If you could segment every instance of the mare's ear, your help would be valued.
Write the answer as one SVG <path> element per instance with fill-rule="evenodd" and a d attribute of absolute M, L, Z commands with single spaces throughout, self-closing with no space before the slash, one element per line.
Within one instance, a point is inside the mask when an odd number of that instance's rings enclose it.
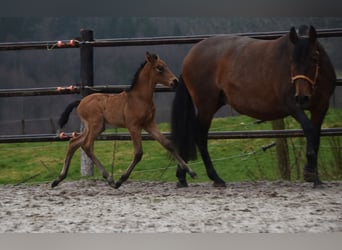
<path fill-rule="evenodd" d="M 289 34 L 290 41 L 294 44 L 298 41 L 298 36 L 296 31 L 294 27 L 292 27 Z"/>
<path fill-rule="evenodd" d="M 310 26 L 309 35 L 309 39 L 311 43 L 314 43 L 315 42 L 317 38 L 317 34 L 316 29 L 312 26 Z"/>
<path fill-rule="evenodd" d="M 157 60 L 159 59 L 158 55 L 152 54 L 152 55 L 148 52 L 146 52 L 146 61 L 152 63 L 153 63 Z"/>

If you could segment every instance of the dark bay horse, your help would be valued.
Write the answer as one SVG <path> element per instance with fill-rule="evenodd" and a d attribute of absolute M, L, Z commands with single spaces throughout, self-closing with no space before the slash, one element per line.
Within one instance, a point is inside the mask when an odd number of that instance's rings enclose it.
<path fill-rule="evenodd" d="M 208 152 L 208 131 L 215 113 L 222 105 L 229 104 L 240 113 L 262 120 L 273 120 L 291 115 L 298 121 L 303 129 L 307 142 L 306 154 L 307 158 L 307 163 L 304 169 L 304 181 L 314 182 L 314 186 L 321 184 L 317 169 L 317 158 L 320 142 L 320 131 L 322 123 L 329 106 L 329 100 L 335 88 L 336 78 L 333 66 L 327 54 L 317 39 L 316 29 L 311 26 L 306 37 L 300 37 L 293 26 L 289 33 L 275 40 L 259 40 L 246 37 L 228 36 L 219 36 L 206 39 L 193 46 L 184 59 L 182 70 L 182 74 L 173 104 L 172 119 L 172 139 L 181 157 L 186 161 L 196 158 L 196 145 L 197 145 L 210 179 L 214 181 L 214 186 L 225 186 L 225 182 L 220 178 L 214 168 Z M 179 181 L 178 186 L 187 186 L 185 171 L 178 167 L 176 175 Z M 306 115 L 305 110 L 311 111 L 311 118 Z"/>
<path fill-rule="evenodd" d="M 136 73 L 131 87 L 128 91 L 124 91 L 118 94 L 102 94 L 98 93 L 89 95 L 81 100 L 71 103 L 62 114 L 59 123 L 60 129 L 66 124 L 69 116 L 73 108 L 77 107 L 77 112 L 85 126 L 84 131 L 70 140 L 68 150 L 65 159 L 64 166 L 58 178 L 50 185 L 53 187 L 57 186 L 62 180 L 66 178 L 71 159 L 77 149 L 81 147 L 97 167 L 110 186 L 115 188 L 119 188 L 123 182 L 127 180 L 137 163 L 141 160 L 143 153 L 142 147 L 141 132 L 143 128 L 146 131 L 165 148 L 166 148 L 182 168 L 194 178 L 197 175 L 190 169 L 173 148 L 172 143 L 161 134 L 154 120 L 155 112 L 155 107 L 153 101 L 154 88 L 157 82 L 171 87 L 178 83 L 177 77 L 173 74 L 164 61 L 157 56 L 146 53 L 146 60 Z M 96 157 L 93 148 L 95 139 L 100 133 L 104 131 L 106 123 L 118 127 L 122 127 L 128 129 L 132 139 L 134 148 L 134 158 L 126 171 L 116 183 Z"/>

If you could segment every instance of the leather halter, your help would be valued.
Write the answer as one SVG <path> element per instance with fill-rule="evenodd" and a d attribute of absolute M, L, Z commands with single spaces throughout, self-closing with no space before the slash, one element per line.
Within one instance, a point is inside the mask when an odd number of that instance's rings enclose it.
<path fill-rule="evenodd" d="M 317 80 L 319 72 L 319 65 L 318 60 L 316 63 L 314 79 L 312 79 L 309 77 L 308 76 L 299 74 L 294 76 L 293 73 L 293 68 L 291 68 L 291 83 L 294 84 L 297 79 L 303 79 L 307 81 L 311 84 L 312 87 L 316 87 Z M 317 55 L 319 55 L 319 51 L 318 50 L 316 51 Z"/>

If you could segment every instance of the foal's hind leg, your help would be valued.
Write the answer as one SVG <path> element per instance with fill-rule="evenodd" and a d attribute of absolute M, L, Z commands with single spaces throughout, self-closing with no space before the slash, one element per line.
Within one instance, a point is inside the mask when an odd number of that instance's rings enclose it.
<path fill-rule="evenodd" d="M 70 138 L 68 150 L 66 155 L 63 168 L 58 178 L 52 182 L 51 186 L 52 188 L 58 185 L 61 181 L 65 179 L 67 175 L 71 160 L 76 150 L 80 147 L 83 142 L 85 136 L 84 134 L 80 134 L 80 135 L 71 139 Z"/>
<path fill-rule="evenodd" d="M 99 170 L 104 178 L 107 180 L 108 184 L 112 187 L 114 187 L 114 180 L 106 170 L 101 163 L 97 158 L 94 153 L 94 142 L 98 134 L 99 134 L 103 131 L 103 127 L 101 124 L 103 123 L 95 123 L 100 125 L 93 127 L 88 131 L 90 131 L 87 135 L 82 146 L 82 148 L 87 155 L 89 157 Z"/>
<path fill-rule="evenodd" d="M 180 168 L 189 173 L 189 174 L 193 179 L 197 177 L 197 174 L 187 165 L 185 161 L 181 158 L 173 147 L 172 143 L 162 134 L 160 132 L 156 124 L 154 122 L 148 125 L 145 129 L 146 131 L 166 149 L 169 151 L 172 156 L 178 163 Z"/>

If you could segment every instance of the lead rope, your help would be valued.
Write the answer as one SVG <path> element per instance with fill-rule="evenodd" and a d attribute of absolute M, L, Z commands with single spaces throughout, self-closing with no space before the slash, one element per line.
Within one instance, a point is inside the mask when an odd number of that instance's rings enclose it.
<path fill-rule="evenodd" d="M 171 166 L 172 162 L 170 161 L 172 161 L 170 158 L 168 165 L 164 168 L 163 168 L 161 173 L 159 177 L 159 182 L 161 179 L 169 168 Z"/>

